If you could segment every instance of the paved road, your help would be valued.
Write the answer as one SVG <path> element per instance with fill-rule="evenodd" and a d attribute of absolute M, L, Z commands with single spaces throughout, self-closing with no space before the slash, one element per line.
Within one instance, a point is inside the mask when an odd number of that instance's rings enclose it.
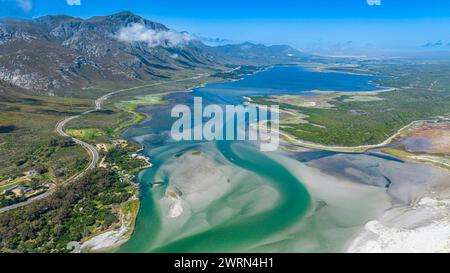
<path fill-rule="evenodd" d="M 38 200 L 44 199 L 53 193 L 54 189 L 51 189 L 42 194 L 29 199 L 27 201 L 19 203 L 9 206 L 1 208 L 0 209 L 0 213 L 1 213 L 15 209 L 29 204 Z"/>
<path fill-rule="evenodd" d="M 89 144 L 78 139 L 72 137 L 72 140 L 76 143 L 84 147 L 90 154 L 91 160 L 88 166 L 80 173 L 75 176 L 70 178 L 63 183 L 66 184 L 75 181 L 80 178 L 89 170 L 93 169 L 96 165 L 98 161 L 99 157 L 98 151 L 96 149 L 93 145 Z M 31 198 L 26 201 L 9 206 L 0 208 L 0 213 L 15 209 L 45 198 L 49 196 L 54 193 L 55 189 L 56 188 L 52 188 L 44 193 L 37 196 Z M 90 110 L 75 116 L 68 117 L 58 122 L 55 128 L 56 132 L 60 135 L 64 137 L 71 137 L 64 132 L 64 127 L 66 123 L 83 115 L 88 114 L 94 112 L 94 110 Z M 101 105 L 98 106 L 101 107 Z"/>
<path fill-rule="evenodd" d="M 117 90 L 104 95 L 96 100 L 95 101 L 95 110 L 101 110 L 101 106 L 104 101 L 105 101 L 111 96 L 121 92 L 126 91 L 134 90 L 147 87 L 157 86 L 166 84 L 170 83 L 186 81 L 187 80 L 191 80 L 198 79 L 209 76 L 211 75 L 207 73 L 204 74 L 201 74 L 193 77 L 178 79 L 179 80 L 164 81 L 150 84 L 128 88 Z"/>
<path fill-rule="evenodd" d="M 99 155 L 98 152 L 94 146 L 78 139 L 72 137 L 72 140 L 76 143 L 82 146 L 90 153 L 91 157 L 91 161 L 90 163 L 85 170 L 75 177 L 70 180 L 75 180 L 82 176 L 85 172 L 95 167 L 99 159 Z M 64 137 L 70 137 L 69 135 L 64 132 L 64 126 L 70 121 L 74 119 L 76 119 L 83 115 L 85 115 L 93 112 L 95 111 L 91 110 L 83 113 L 79 115 L 69 117 L 59 122 L 56 127 L 56 132 L 60 135 Z"/>
<path fill-rule="evenodd" d="M 179 82 L 188 80 L 199 79 L 203 77 L 209 76 L 211 74 L 202 74 L 197 76 L 175 80 L 170 81 L 166 81 L 139 86 L 117 90 L 109 93 L 95 100 L 95 109 L 84 112 L 78 115 L 68 117 L 58 122 L 55 128 L 56 132 L 60 135 L 64 137 L 71 137 L 64 132 L 64 127 L 68 122 L 90 113 L 101 110 L 102 104 L 111 96 L 121 92 L 133 90 L 148 87 L 161 85 L 169 83 Z M 64 184 L 69 183 L 75 181 L 83 176 L 87 171 L 92 169 L 96 166 L 99 159 L 99 155 L 98 152 L 94 146 L 78 139 L 72 137 L 72 140 L 76 143 L 82 146 L 89 152 L 91 157 L 91 161 L 89 165 L 82 172 L 75 176 L 68 179 Z M 19 203 L 6 207 L 0 208 L 0 213 L 12 210 L 29 204 L 38 200 L 44 199 L 54 193 L 55 187 L 42 194 L 35 197 L 31 198 L 24 202 Z"/>

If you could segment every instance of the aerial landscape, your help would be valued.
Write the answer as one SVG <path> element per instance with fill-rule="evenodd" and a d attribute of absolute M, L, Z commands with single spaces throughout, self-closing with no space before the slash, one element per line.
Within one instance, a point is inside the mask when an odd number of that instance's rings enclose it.
<path fill-rule="evenodd" d="M 339 253 L 450 252 L 450 33 L 450 4 L 446 1 L 390 1 L 386 0 L 316 1 L 239 1 L 172 1 L 118 1 L 105 6 L 100 0 L 61 0 L 51 4 L 43 0 L 0 0 L 0 214 L 0 253 Z"/>

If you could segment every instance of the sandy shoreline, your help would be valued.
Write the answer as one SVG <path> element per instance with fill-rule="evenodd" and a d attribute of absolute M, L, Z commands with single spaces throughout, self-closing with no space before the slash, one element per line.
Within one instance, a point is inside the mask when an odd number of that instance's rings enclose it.
<path fill-rule="evenodd" d="M 128 241 L 130 237 L 134 230 L 134 226 L 137 214 L 139 210 L 139 199 L 135 194 L 131 199 L 125 202 L 122 206 L 120 210 L 120 227 L 115 229 L 109 230 L 101 233 L 95 236 L 90 238 L 81 244 L 79 248 L 75 252 L 104 252 L 112 249 L 118 247 Z M 127 204 L 129 209 L 125 212 L 125 207 Z M 133 210 L 133 205 L 135 207 Z"/>
<path fill-rule="evenodd" d="M 433 165 L 408 162 L 401 163 L 397 162 L 383 163 L 367 159 L 365 164 L 362 155 L 358 156 L 349 154 L 339 154 L 328 159 L 316 160 L 312 166 L 335 177 L 358 174 L 356 181 L 372 180 L 376 177 L 361 172 L 368 166 L 378 165 L 381 180 L 385 177 L 389 177 L 390 186 L 387 191 L 392 203 L 384 212 L 362 224 L 361 229 L 349 241 L 341 251 L 352 253 L 364 253 L 371 252 L 380 253 L 403 252 L 450 252 L 450 173 L 446 170 Z M 335 187 L 346 179 L 337 179 Z M 325 167 L 336 165 L 339 161 L 338 167 Z M 357 165 L 359 170 L 351 170 Z M 356 159 L 358 164 L 351 166 Z M 308 184 L 308 179 L 302 180 Z M 324 189 L 317 189 L 319 193 Z M 299 173 L 299 177 L 305 174 Z M 309 189 L 314 191 L 314 187 Z M 369 154 L 364 156 L 368 158 Z"/>
<path fill-rule="evenodd" d="M 305 141 L 295 137 L 281 130 L 277 130 L 272 128 L 269 129 L 265 124 L 265 121 L 259 123 L 258 126 L 265 130 L 273 131 L 277 133 L 288 142 L 292 144 L 301 146 L 307 148 L 323 150 L 331 151 L 344 152 L 366 151 L 366 150 L 385 146 L 391 143 L 391 141 L 400 135 L 402 131 L 407 129 L 412 126 L 425 122 L 429 122 L 431 120 L 417 120 L 419 121 L 414 121 L 401 128 L 394 134 L 381 143 L 377 144 L 370 145 L 350 146 L 329 146 L 311 142 Z M 281 113 L 285 110 L 280 110 Z"/>
<path fill-rule="evenodd" d="M 403 186 L 396 192 L 403 195 L 411 195 L 410 202 L 395 205 L 385 212 L 382 217 L 367 222 L 362 232 L 352 240 L 350 244 L 346 247 L 345 252 L 354 253 L 392 253 L 405 252 L 409 253 L 420 252 L 428 252 L 432 253 L 441 252 L 450 253 L 450 173 L 446 170 L 441 169 L 435 166 L 429 166 L 430 172 L 426 178 L 420 178 L 423 182 L 422 188 L 416 188 L 412 185 L 406 184 L 407 188 Z M 423 163 L 415 165 L 424 167 Z"/>
<path fill-rule="evenodd" d="M 334 175 L 326 172 L 316 166 L 309 166 L 294 159 L 281 154 L 273 154 L 271 157 L 281 163 L 298 178 L 307 189 L 312 199 L 311 207 L 308 214 L 288 231 L 287 230 L 290 240 L 288 252 L 341 252 L 348 243 L 351 238 L 357 235 L 366 222 L 371 219 L 379 217 L 392 205 L 389 197 L 383 188 L 378 187 L 361 183 L 356 183 L 347 177 Z"/>
<path fill-rule="evenodd" d="M 124 235 L 128 232 L 128 226 L 125 222 L 123 216 L 121 220 L 122 223 L 121 227 L 118 229 L 107 231 L 96 236 L 88 240 L 82 244 L 81 243 L 80 252 L 97 252 L 107 250 L 119 246 L 129 239 Z"/>
<path fill-rule="evenodd" d="M 351 253 L 446 253 L 450 252 L 450 196 L 447 191 L 445 195 L 433 193 L 428 193 L 415 204 L 409 207 L 403 207 L 393 208 L 387 211 L 380 219 L 371 221 L 366 224 L 363 232 L 355 238 L 345 251 Z"/>
<path fill-rule="evenodd" d="M 397 205 L 387 207 L 388 201 L 376 187 L 358 186 L 337 177 L 333 178 L 303 166 L 304 173 L 298 173 L 307 183 L 310 190 L 320 197 L 317 207 L 325 216 L 330 211 L 336 213 L 334 206 L 322 208 L 321 202 L 332 204 L 351 210 L 355 205 L 341 203 L 336 198 L 336 193 L 328 193 L 323 189 L 319 189 L 318 185 L 328 183 L 328 187 L 334 187 L 336 191 L 341 191 L 341 196 L 346 196 L 358 203 L 359 195 L 365 196 L 376 195 L 378 201 L 384 204 L 377 207 L 368 207 L 377 220 L 370 220 L 363 226 L 365 222 L 360 223 L 359 228 L 364 230 L 360 233 L 356 232 L 356 236 L 344 250 L 348 252 L 450 252 L 450 244 L 450 194 L 444 194 L 447 186 L 440 190 L 440 194 L 430 191 L 425 191 L 421 198 L 414 198 L 410 204 L 401 206 Z M 166 198 L 162 200 L 167 216 L 167 229 L 170 230 L 174 223 L 184 223 L 190 216 L 192 205 L 202 203 L 202 207 L 211 202 L 210 198 L 198 203 L 198 194 L 190 191 L 191 189 L 182 181 L 191 173 L 187 171 L 180 175 L 180 169 L 175 176 L 177 177 L 174 189 L 181 189 L 185 194 L 182 198 L 168 193 Z M 128 240 L 132 229 L 122 215 L 121 225 L 119 229 L 108 231 L 92 238 L 82 244 L 81 251 L 107 251 L 124 243 Z M 375 145 L 367 145 L 355 147 L 342 147 L 326 146 L 302 141 L 287 134 L 279 132 L 288 142 L 305 147 L 323 150 L 346 151 L 364 151 L 368 149 L 387 145 L 404 130 L 416 124 L 425 121 L 415 121 L 402 128 L 382 143 Z M 208 161 L 203 156 L 197 157 L 188 156 L 190 164 L 201 159 L 203 167 L 208 167 L 208 174 L 213 170 L 231 172 L 230 170 L 222 169 L 214 165 L 203 164 Z M 357 226 L 349 226 L 344 230 L 338 230 L 344 234 L 354 231 Z M 193 179 L 206 187 L 208 181 L 197 178 Z M 361 213 L 359 221 L 368 216 Z M 193 203 L 185 201 L 193 198 L 197 201 Z M 378 92 L 392 91 L 391 89 L 373 91 Z M 334 184 L 325 181 L 336 179 Z M 223 183 L 227 189 L 229 181 Z M 244 97 L 250 104 L 251 98 Z M 324 182 L 318 183 L 317 177 Z M 335 218 L 330 213 L 327 217 Z M 295 238 L 300 240 L 308 240 L 304 238 Z M 343 221 L 336 218 L 336 222 Z M 196 87 L 185 91 L 189 92 Z M 407 191 L 405 195 L 411 194 Z M 170 237 L 170 232 L 166 235 Z"/>
<path fill-rule="evenodd" d="M 98 252 L 107 251 L 123 244 L 128 241 L 134 229 L 134 222 L 137 215 L 121 215 L 121 227 L 115 229 L 106 231 L 94 236 L 81 244 L 79 248 L 76 252 Z M 146 163 L 142 170 L 153 167 L 149 157 L 142 154 L 144 148 L 140 147 L 133 156 L 138 159 L 142 160 Z M 202 83 L 182 91 L 169 91 L 153 94 L 151 95 L 165 96 L 173 93 L 192 92 L 194 89 L 204 87 L 207 83 Z M 178 199 L 174 204 L 172 217 L 177 217 L 184 211 Z M 210 75 L 208 74 L 193 77 L 188 79 L 196 79 Z M 116 93 L 100 98 L 102 102 Z M 230 73 L 234 71 L 240 69 L 240 66 L 226 72 Z M 137 108 L 142 105 L 138 105 L 133 111 L 137 112 Z M 157 83 L 155 84 L 151 84 L 150 86 L 162 84 L 164 83 Z M 125 89 L 120 91 L 136 89 L 134 88 Z M 255 74 L 264 70 L 259 70 L 254 72 Z M 174 80 L 177 81 L 183 81 L 187 79 Z M 145 86 L 138 86 L 137 89 Z M 133 226 L 130 226 L 132 222 Z"/>

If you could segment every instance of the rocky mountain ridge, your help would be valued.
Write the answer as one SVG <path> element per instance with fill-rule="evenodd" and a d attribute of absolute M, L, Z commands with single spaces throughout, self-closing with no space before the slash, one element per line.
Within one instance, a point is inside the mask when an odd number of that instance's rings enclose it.
<path fill-rule="evenodd" d="M 50 15 L 31 20 L 22 20 L 8 19 L 0 20 L 0 88 L 15 87 L 42 94 L 63 96 L 66 90 L 82 89 L 104 83 L 143 81 L 165 78 L 182 69 L 203 68 L 212 68 L 223 69 L 226 64 L 242 64 L 268 62 L 288 62 L 306 56 L 289 46 L 273 46 L 269 47 L 248 43 L 215 47 L 206 46 L 185 32 L 178 32 L 170 29 L 163 25 L 128 12 L 121 12 L 107 16 L 100 16 L 84 19 L 61 15 Z"/>

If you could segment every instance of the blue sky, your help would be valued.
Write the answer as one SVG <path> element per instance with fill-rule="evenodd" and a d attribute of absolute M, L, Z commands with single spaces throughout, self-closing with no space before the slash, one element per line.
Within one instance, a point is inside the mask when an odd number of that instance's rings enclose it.
<path fill-rule="evenodd" d="M 177 0 L 168 1 L 140 0 L 19 0 L 0 0 L 0 17 L 26 17 L 31 18 L 49 14 L 67 14 L 80 17 L 110 14 L 124 10 L 128 10 L 152 20 L 157 21 L 177 30 L 185 30 L 202 36 L 214 38 L 220 37 L 238 42 L 246 40 L 271 44 L 289 44 L 301 49 L 317 50 L 326 48 L 335 50 L 347 48 L 376 50 L 381 49 L 409 49 L 418 48 L 425 43 L 441 41 L 446 46 L 450 41 L 450 1 L 444 0 L 323 0 L 278 0 L 274 1 L 236 0 L 183 1 Z"/>

